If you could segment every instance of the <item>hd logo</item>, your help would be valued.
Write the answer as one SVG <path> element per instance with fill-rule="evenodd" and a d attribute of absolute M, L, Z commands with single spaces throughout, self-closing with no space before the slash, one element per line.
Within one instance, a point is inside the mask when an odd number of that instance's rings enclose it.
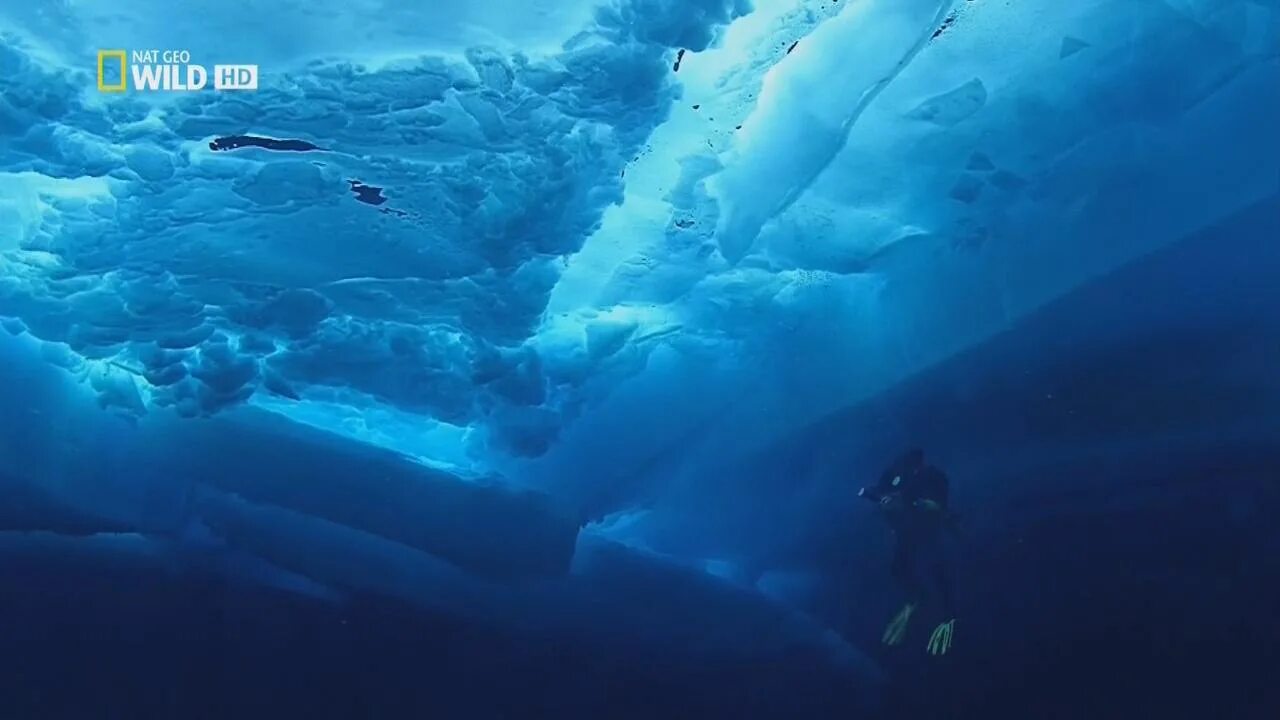
<path fill-rule="evenodd" d="M 131 90 L 149 92 L 198 92 L 209 86 L 211 75 L 213 90 L 258 90 L 258 64 L 214 65 L 211 73 L 205 66 L 191 63 L 188 50 L 153 50 L 99 50 L 97 54 L 97 89 L 104 93 L 123 93 Z"/>

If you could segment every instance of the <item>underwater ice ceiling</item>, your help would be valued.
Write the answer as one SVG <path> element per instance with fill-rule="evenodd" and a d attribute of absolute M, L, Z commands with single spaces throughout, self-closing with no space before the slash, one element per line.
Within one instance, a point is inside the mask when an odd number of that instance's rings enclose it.
<path fill-rule="evenodd" d="M 625 412 L 625 388 L 670 392 L 675 414 L 686 404 L 695 425 L 739 401 L 745 383 L 796 421 L 858 398 L 969 345 L 1082 282 L 1276 191 L 1280 4 L 1272 0 L 1154 0 L 1002 3 L 991 0 L 669 0 L 474 3 L 320 2 L 303 5 L 217 1 L 175 20 L 159 0 L 128 3 L 35 1 L 0 5 L 0 309 L 7 331 L 32 336 L 108 408 L 128 417 L 166 411 L 197 418 L 244 402 L 463 471 L 528 461 L 612 427 L 582 420 Z M 199 63 L 258 63 L 261 75 L 257 92 L 98 93 L 93 58 L 101 48 L 183 48 Z M 726 413 L 710 432 L 724 438 L 767 437 L 777 407 Z M 690 427 L 649 420 L 648 451 Z"/>

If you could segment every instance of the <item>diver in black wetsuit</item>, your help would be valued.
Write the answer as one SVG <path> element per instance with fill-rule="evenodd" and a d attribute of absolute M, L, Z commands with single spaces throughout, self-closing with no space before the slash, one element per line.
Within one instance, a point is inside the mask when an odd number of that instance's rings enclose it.
<path fill-rule="evenodd" d="M 901 642 L 914 611 L 928 590 L 918 575 L 921 565 L 926 567 L 940 600 L 945 619 L 933 630 L 928 645 L 928 651 L 935 655 L 945 654 L 950 649 L 955 622 L 950 578 L 942 552 L 944 530 L 952 520 L 948 510 L 948 479 L 939 469 L 925 463 L 922 450 L 912 449 L 905 453 L 884 472 L 876 486 L 861 489 L 860 496 L 878 503 L 895 536 L 892 574 L 907 595 L 907 602 L 886 628 L 882 639 L 885 644 L 895 645 Z"/>

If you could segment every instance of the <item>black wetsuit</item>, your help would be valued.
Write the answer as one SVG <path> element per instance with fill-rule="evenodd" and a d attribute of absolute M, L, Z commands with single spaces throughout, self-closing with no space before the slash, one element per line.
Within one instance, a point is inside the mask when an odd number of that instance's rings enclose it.
<path fill-rule="evenodd" d="M 895 545 L 892 564 L 893 576 L 903 589 L 911 603 L 919 603 L 928 589 L 920 577 L 921 564 L 936 588 L 945 613 L 953 614 L 951 581 L 943 550 L 944 532 L 948 519 L 948 480 L 943 472 L 927 464 L 914 464 L 900 459 L 888 468 L 875 486 L 866 491 L 867 497 L 878 502 L 887 497 L 892 498 L 885 508 L 885 515 L 895 534 Z M 939 509 L 921 507 L 918 502 L 929 500 L 939 505 Z"/>

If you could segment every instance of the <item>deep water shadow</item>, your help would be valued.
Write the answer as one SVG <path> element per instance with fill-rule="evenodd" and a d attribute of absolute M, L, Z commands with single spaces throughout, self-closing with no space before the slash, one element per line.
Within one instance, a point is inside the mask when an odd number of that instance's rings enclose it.
<path fill-rule="evenodd" d="M 668 657 L 561 638 L 521 636 L 452 617 L 438 617 L 392 601 L 360 596 L 341 606 L 240 583 L 195 571 L 102 563 L 102 556 L 0 554 L 0 572 L 6 580 L 0 599 L 0 633 L 6 640 L 0 660 L 0 693 L 6 718 L 187 718 L 549 718 L 768 718 L 853 716 L 856 709 L 842 688 L 843 677 L 807 656 L 782 653 L 767 662 L 711 661 L 692 668 L 673 650 Z"/>
<path fill-rule="evenodd" d="M 966 588 L 953 654 L 943 659 L 924 658 L 922 629 L 913 652 L 895 652 L 886 657 L 894 679 L 887 718 L 1043 718 L 1050 720 L 1085 718 L 1274 718 L 1280 709 L 1280 687 L 1273 683 L 1280 666 L 1280 623 L 1273 609 L 1280 606 L 1280 537 L 1273 520 L 1280 508 L 1280 459 L 1272 448 L 1233 448 L 1221 455 L 1200 454 L 1198 462 L 1186 455 L 1183 473 L 1142 478 L 1142 467 L 1165 466 L 1136 456 L 1112 467 L 1110 481 L 1133 484 L 1097 503 L 1078 503 L 966 539 L 962 575 Z"/>
<path fill-rule="evenodd" d="M 907 444 L 920 444 L 950 474 L 963 528 L 952 549 L 960 607 L 953 652 L 943 659 L 928 658 L 924 650 L 932 617 L 921 617 L 903 648 L 877 651 L 892 679 L 885 718 L 942 719 L 1276 718 L 1280 716 L 1280 538 L 1280 325 L 1280 257 L 1273 240 L 1280 231 L 1280 198 L 1273 198 L 1063 297 L 1002 334 L 878 396 L 824 420 L 752 462 L 764 467 L 841 468 L 822 503 L 843 513 L 827 523 L 848 532 L 814 532 L 813 548 L 841 599 L 814 610 L 845 630 L 856 646 L 876 649 L 884 624 L 901 601 L 888 579 L 886 532 L 861 502 L 839 500 Z"/>

